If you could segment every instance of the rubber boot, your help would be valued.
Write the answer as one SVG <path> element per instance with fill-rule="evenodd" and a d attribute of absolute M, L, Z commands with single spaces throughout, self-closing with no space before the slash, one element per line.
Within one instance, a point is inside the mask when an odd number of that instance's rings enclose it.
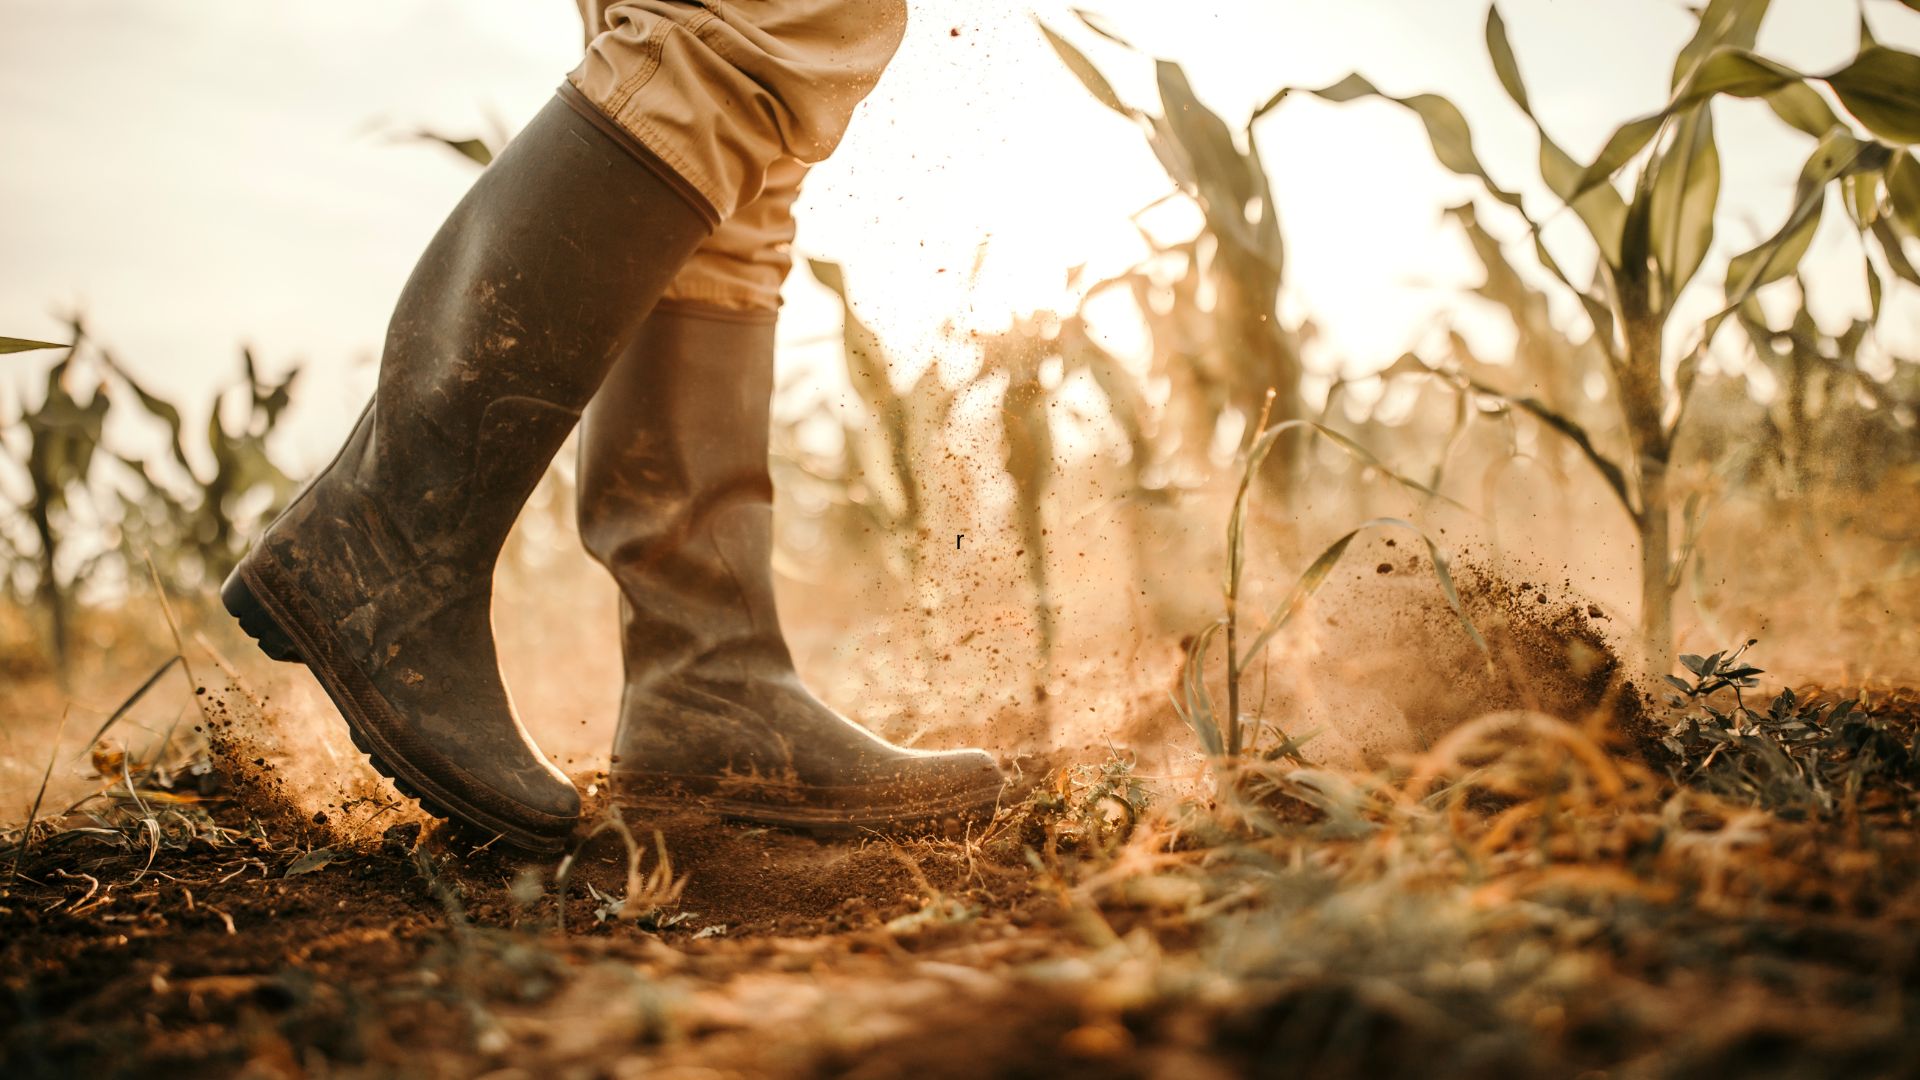
<path fill-rule="evenodd" d="M 586 413 L 580 443 L 579 508 L 582 539 L 620 587 L 626 681 L 610 774 L 620 801 L 649 808 L 685 808 L 691 799 L 723 817 L 784 827 L 828 831 L 905 826 L 991 809 L 1002 792 L 1003 779 L 991 756 L 980 750 L 926 752 L 893 746 L 820 702 L 800 682 L 778 621 L 772 584 L 772 486 L 766 459 L 775 334 L 771 319 L 674 303 L 656 310 Z"/>
<path fill-rule="evenodd" d="M 710 227 L 689 200 L 582 115 L 557 98 L 547 106 L 484 173 L 433 239 L 403 290 L 389 327 L 376 393 L 337 457 L 269 527 L 222 587 L 224 604 L 271 657 L 307 663 L 376 767 L 430 811 L 533 852 L 559 850 L 579 817 L 580 799 L 572 784 L 539 750 L 518 717 L 498 668 L 490 613 L 496 558 L 518 513 L 615 359 L 628 346 L 661 292 Z"/>

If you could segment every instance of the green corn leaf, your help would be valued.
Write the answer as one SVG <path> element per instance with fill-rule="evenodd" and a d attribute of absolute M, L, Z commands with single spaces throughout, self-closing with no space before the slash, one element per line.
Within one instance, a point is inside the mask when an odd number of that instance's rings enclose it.
<path fill-rule="evenodd" d="M 47 342 L 31 339 L 8 337 L 0 337 L 0 354 L 6 354 L 47 349 L 62 349 L 72 347 L 68 344 Z"/>
<path fill-rule="evenodd" d="M 1607 180 L 1650 143 L 1668 119 L 1719 95 L 1742 97 L 1765 97 L 1804 79 L 1801 74 L 1740 48 L 1722 47 L 1705 58 L 1666 108 L 1623 124 L 1609 138 L 1600 155 L 1583 173 L 1574 189 L 1575 198 Z"/>
<path fill-rule="evenodd" d="M 1388 527 L 1411 531 L 1420 538 L 1427 548 L 1442 595 L 1468 635 L 1491 663 L 1490 648 L 1461 603 L 1450 569 L 1449 557 L 1426 532 L 1414 524 L 1401 518 L 1379 517 L 1365 522 L 1334 541 L 1298 577 L 1288 595 L 1272 611 L 1263 627 L 1235 663 L 1244 670 L 1272 638 L 1298 614 L 1325 583 L 1332 570 L 1359 534 L 1371 528 Z"/>
<path fill-rule="evenodd" d="M 1825 78 L 1841 102 L 1867 129 L 1880 138 L 1900 144 L 1920 143 L 1920 56 L 1876 45 L 1867 48 L 1846 66 Z"/>
<path fill-rule="evenodd" d="M 1694 276 L 1712 242 L 1721 171 L 1710 110 L 1703 107 L 1685 114 L 1678 123 L 1673 141 L 1658 160 L 1648 205 L 1651 251 L 1663 284 L 1661 310 L 1669 307 Z"/>
<path fill-rule="evenodd" d="M 1274 424 L 1259 436 L 1250 455 L 1252 459 L 1249 472 L 1257 468 L 1260 460 L 1264 458 L 1279 435 L 1291 430 L 1306 429 L 1326 438 L 1356 460 L 1380 473 L 1400 485 L 1464 510 L 1464 506 L 1453 499 L 1416 480 L 1394 471 L 1363 445 L 1343 433 L 1319 423 L 1303 419 L 1293 419 Z"/>
<path fill-rule="evenodd" d="M 1471 130 L 1460 110 L 1445 98 L 1432 94 L 1418 94 L 1403 98 L 1383 93 L 1361 75 L 1353 74 L 1322 89 L 1307 91 L 1325 100 L 1342 103 L 1369 97 L 1376 97 L 1402 105 L 1415 113 L 1424 124 L 1436 157 L 1443 166 L 1458 174 L 1478 179 L 1495 198 L 1517 209 L 1523 209 L 1520 197 L 1499 187 L 1485 170 L 1473 148 Z"/>
<path fill-rule="evenodd" d="M 1883 218 L 1871 225 L 1871 231 L 1880 245 L 1882 253 L 1896 276 L 1914 285 L 1920 285 L 1920 273 L 1905 255 L 1899 233 L 1890 223 L 1889 219 Z"/>
<path fill-rule="evenodd" d="M 1900 227 L 1912 236 L 1920 236 L 1920 162 L 1911 151 L 1896 154 L 1885 172 L 1884 177 L 1890 212 Z"/>
<path fill-rule="evenodd" d="M 1586 227 L 1608 265 L 1618 267 L 1620 260 L 1620 242 L 1626 211 L 1624 202 L 1610 185 L 1597 185 L 1577 198 L 1573 197 L 1583 170 L 1580 165 L 1550 137 L 1533 112 L 1503 20 L 1496 7 L 1490 7 L 1485 29 L 1486 45 L 1498 78 L 1508 95 L 1534 125 L 1539 141 L 1539 171 L 1548 188 L 1570 206 Z"/>
<path fill-rule="evenodd" d="M 1167 60 L 1156 63 L 1157 84 L 1162 98 L 1167 128 L 1178 141 L 1193 168 L 1197 186 L 1211 209 L 1228 211 L 1228 216 L 1244 230 L 1247 226 L 1245 208 L 1255 193 L 1255 184 L 1246 156 L 1240 152 L 1226 123 L 1198 99 L 1181 67 Z"/>
<path fill-rule="evenodd" d="M 1588 432 L 1574 420 L 1557 412 L 1545 403 L 1533 397 L 1508 394 L 1468 376 L 1458 375 L 1473 391 L 1508 403 L 1525 411 L 1571 441 L 1598 471 L 1629 515 L 1637 513 L 1626 472 L 1620 466 L 1601 453 Z"/>
<path fill-rule="evenodd" d="M 1796 184 L 1793 209 L 1779 230 L 1761 244 L 1734 257 L 1729 264 L 1725 287 L 1728 304 L 1704 324 L 1699 348 L 1707 347 L 1725 318 L 1755 294 L 1759 288 L 1795 273 L 1817 229 L 1828 184 L 1842 177 L 1884 167 L 1891 159 L 1890 152 L 1879 144 L 1864 142 L 1837 128 L 1821 141 L 1803 167 Z"/>
<path fill-rule="evenodd" d="M 416 139 L 438 143 L 448 148 L 474 163 L 484 167 L 490 164 L 494 158 L 494 151 L 487 143 L 478 138 L 460 138 L 448 136 L 426 129 L 419 129 L 412 134 Z"/>
<path fill-rule="evenodd" d="M 132 391 L 144 411 L 166 425 L 170 433 L 172 455 L 179 464 L 190 471 L 184 448 L 183 420 L 179 409 L 171 403 L 150 392 L 139 382 L 110 354 L 102 353 L 101 357 L 106 367 Z"/>
<path fill-rule="evenodd" d="M 1805 82 L 1797 81 L 1787 84 L 1765 95 L 1764 100 L 1779 119 L 1800 131 L 1817 139 L 1825 136 L 1827 132 L 1840 125 L 1840 121 L 1822 97 Z"/>
<path fill-rule="evenodd" d="M 1068 69 L 1097 101 L 1116 112 L 1129 118 L 1137 117 L 1137 112 L 1121 100 L 1108 81 L 1083 53 L 1037 19 L 1036 23 L 1050 45 Z"/>
<path fill-rule="evenodd" d="M 1430 94 L 1403 99 L 1381 93 L 1357 73 L 1323 89 L 1302 91 L 1331 101 L 1346 102 L 1371 95 L 1407 107 L 1422 118 L 1440 161 L 1460 174 L 1478 179 L 1490 195 L 1519 213 L 1531 233 L 1535 253 L 1542 266 L 1579 298 L 1602 341 L 1612 341 L 1612 319 L 1603 299 L 1573 283 L 1546 248 L 1538 222 L 1528 215 L 1520 196 L 1499 187 L 1480 164 L 1472 149 L 1470 133 L 1459 111 Z M 1609 209 L 1597 198 L 1593 209 L 1581 212 L 1604 252 L 1609 250 L 1609 238 L 1620 234 L 1619 224 L 1608 224 Z M 1274 107 L 1292 92 L 1291 88 L 1277 93 L 1262 109 Z M 1582 208 L 1569 194 L 1562 200 L 1573 201 L 1577 211 Z M 1612 197 L 1614 205 L 1619 203 L 1617 192 Z M 1624 218 L 1623 206 L 1617 216 Z M 1439 153 L 1444 144 L 1447 154 Z"/>
<path fill-rule="evenodd" d="M 1609 178 L 1651 142 L 1668 114 L 1664 111 L 1631 121 L 1618 128 L 1610 135 L 1601 152 L 1591 164 L 1586 167 L 1572 188 L 1570 198 L 1578 198 L 1606 183 Z"/>
<path fill-rule="evenodd" d="M 1505 25 L 1496 5 L 1490 5 L 1485 30 L 1486 45 L 1497 76 L 1503 88 L 1519 108 L 1529 116 L 1533 115 L 1528 96 L 1518 70 L 1518 63 L 1505 29 Z"/>
<path fill-rule="evenodd" d="M 1694 35 L 1676 59 L 1670 82 L 1670 90 L 1679 90 L 1698 63 L 1717 46 L 1726 45 L 1747 49 L 1754 47 L 1761 24 L 1770 6 L 1770 0 L 1710 0 L 1700 19 Z"/>
<path fill-rule="evenodd" d="M 1671 114 L 1719 95 L 1748 98 L 1763 97 L 1804 78 L 1800 73 L 1740 47 L 1723 46 L 1708 56 L 1666 111 Z"/>
<path fill-rule="evenodd" d="M 1809 77 L 1735 45 L 1723 45 L 1700 61 L 1668 106 L 1658 112 L 1627 123 L 1615 132 L 1598 158 L 1585 170 L 1575 190 L 1576 196 L 1605 181 L 1651 141 L 1664 120 L 1719 95 L 1765 99 L 1778 117 L 1797 129 L 1820 138 L 1839 123 L 1830 110 L 1805 84 Z M 1828 83 L 1844 106 L 1876 136 L 1900 144 L 1920 143 L 1920 56 L 1872 44 L 1844 67 L 1819 78 Z"/>
<path fill-rule="evenodd" d="M 1225 625 L 1224 621 L 1215 621 L 1196 634 L 1188 647 L 1181 677 L 1181 698 L 1175 701 L 1176 711 L 1195 733 L 1209 758 L 1220 758 L 1226 754 L 1226 741 L 1205 682 L 1205 667 L 1207 652 L 1212 640 Z"/>
<path fill-rule="evenodd" d="M 1816 198 L 1805 212 L 1796 214 L 1778 233 L 1753 248 L 1734 256 L 1729 263 L 1726 282 L 1729 297 L 1744 297 L 1766 285 L 1783 279 L 1793 273 L 1808 248 L 1822 217 L 1823 199 Z"/>
<path fill-rule="evenodd" d="M 1878 323 L 1881 313 L 1883 294 L 1883 284 L 1880 276 L 1870 259 L 1863 257 L 1862 261 L 1866 276 L 1870 303 L 1870 322 Z"/>
<path fill-rule="evenodd" d="M 1846 177 L 1842 182 L 1844 200 L 1849 214 L 1859 231 L 1865 231 L 1878 219 L 1882 205 L 1880 195 L 1884 180 L 1884 170 L 1869 170 L 1853 176 Z"/>
<path fill-rule="evenodd" d="M 1735 305 L 1759 288 L 1794 273 L 1810 242 L 1820 220 L 1827 184 L 1858 167 L 1870 146 L 1837 129 L 1819 144 L 1806 163 L 1796 183 L 1793 210 L 1779 231 L 1767 240 L 1732 259 L 1727 276 L 1727 295 Z"/>

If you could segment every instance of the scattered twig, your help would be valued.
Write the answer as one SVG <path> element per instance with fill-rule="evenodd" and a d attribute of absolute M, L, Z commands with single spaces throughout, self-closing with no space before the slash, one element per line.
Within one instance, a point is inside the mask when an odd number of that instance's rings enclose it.
<path fill-rule="evenodd" d="M 150 674 L 132 694 L 121 703 L 87 742 L 81 748 L 80 753 L 85 753 L 87 749 L 100 741 L 112 727 L 128 713 L 161 678 L 177 663 L 182 660 L 179 654 L 172 655 Z"/>

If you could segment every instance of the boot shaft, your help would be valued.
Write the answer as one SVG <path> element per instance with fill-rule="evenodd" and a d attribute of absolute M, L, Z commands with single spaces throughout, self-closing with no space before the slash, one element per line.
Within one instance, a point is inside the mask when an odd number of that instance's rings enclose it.
<path fill-rule="evenodd" d="M 617 357 L 629 347 L 652 305 L 707 230 L 703 218 L 568 105 L 556 98 L 502 151 L 452 212 L 418 262 L 390 320 L 374 405 L 342 457 L 359 487 L 406 511 L 397 519 L 401 530 L 422 543 L 458 538 L 477 557 L 496 555 L 514 519 Z"/>
<path fill-rule="evenodd" d="M 580 444 L 579 519 L 583 544 L 609 570 L 621 588 L 629 680 L 701 666 L 726 669 L 770 664 L 791 669 L 779 626 L 772 587 L 772 485 L 767 460 L 774 345 L 773 319 L 677 303 L 656 310 L 585 413 Z"/>

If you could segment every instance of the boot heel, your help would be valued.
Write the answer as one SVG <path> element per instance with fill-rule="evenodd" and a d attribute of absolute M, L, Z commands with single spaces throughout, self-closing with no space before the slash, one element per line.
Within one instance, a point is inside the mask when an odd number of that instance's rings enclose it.
<path fill-rule="evenodd" d="M 282 630 L 269 612 L 259 602 L 236 567 L 221 588 L 221 599 L 226 610 L 237 619 L 242 629 L 256 641 L 262 652 L 272 659 L 285 662 L 304 662 L 289 636 Z"/>

